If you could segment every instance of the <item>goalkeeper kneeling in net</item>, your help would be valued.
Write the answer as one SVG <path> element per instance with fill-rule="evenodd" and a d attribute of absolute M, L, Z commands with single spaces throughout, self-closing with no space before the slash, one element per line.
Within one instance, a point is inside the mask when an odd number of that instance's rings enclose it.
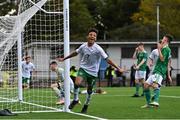
<path fill-rule="evenodd" d="M 64 103 L 64 96 L 65 98 L 64 89 L 64 69 L 59 67 L 58 68 L 58 63 L 56 61 L 52 61 L 50 64 L 50 69 L 57 74 L 57 79 L 56 83 L 51 84 L 51 87 L 54 91 L 58 98 L 58 101 L 55 103 L 58 105 L 63 105 Z M 72 90 L 74 89 L 74 85 L 72 80 L 70 78 L 70 89 Z"/>

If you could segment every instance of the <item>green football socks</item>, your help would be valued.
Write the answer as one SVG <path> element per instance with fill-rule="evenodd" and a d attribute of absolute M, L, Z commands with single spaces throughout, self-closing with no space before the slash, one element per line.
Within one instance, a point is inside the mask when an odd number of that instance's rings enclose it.
<path fill-rule="evenodd" d="M 147 103 L 148 104 L 150 104 L 151 100 L 150 102 L 151 99 L 151 96 L 150 89 L 145 89 L 144 92 Z"/>

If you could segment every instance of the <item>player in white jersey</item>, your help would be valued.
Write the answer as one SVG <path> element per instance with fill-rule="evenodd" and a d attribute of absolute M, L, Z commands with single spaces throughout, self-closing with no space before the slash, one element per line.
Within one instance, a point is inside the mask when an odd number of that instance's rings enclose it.
<path fill-rule="evenodd" d="M 150 61 L 149 62 L 150 67 L 154 66 L 156 64 L 157 60 L 159 57 L 158 49 L 154 49 L 150 54 L 149 57 Z"/>
<path fill-rule="evenodd" d="M 87 42 L 83 44 L 77 49 L 69 55 L 63 58 L 58 58 L 60 62 L 70 58 L 78 55 L 79 53 L 80 55 L 80 68 L 77 75 L 75 82 L 74 91 L 74 98 L 69 107 L 69 109 L 73 109 L 74 106 L 78 103 L 79 99 L 78 95 L 79 91 L 79 87 L 82 81 L 82 80 L 86 80 L 88 84 L 87 89 L 87 94 L 85 103 L 81 111 L 81 113 L 86 113 L 87 111 L 88 106 L 90 102 L 93 87 L 96 81 L 98 75 L 99 67 L 101 59 L 106 59 L 108 63 L 117 69 L 121 72 L 123 71 L 115 64 L 109 59 L 107 55 L 101 47 L 97 44 L 95 42 L 97 38 L 98 31 L 97 30 L 93 28 L 88 31 L 87 38 Z"/>
<path fill-rule="evenodd" d="M 22 78 L 23 88 L 27 88 L 25 89 L 29 88 L 30 85 L 28 84 L 30 84 L 31 72 L 35 70 L 35 68 L 34 64 L 29 61 L 31 61 L 31 57 L 29 56 L 25 56 L 24 59 L 24 61 L 22 61 Z"/>
<path fill-rule="evenodd" d="M 52 61 L 50 64 L 50 69 L 54 72 L 56 72 L 57 76 L 57 81 L 55 83 L 51 84 L 51 88 L 53 89 L 56 94 L 57 98 L 58 96 L 58 101 L 56 103 L 57 105 L 61 105 L 64 104 L 64 69 L 59 67 L 58 66 L 57 62 L 56 61 Z M 74 88 L 74 84 L 71 78 L 69 78 L 70 80 L 70 89 L 73 90 Z"/>

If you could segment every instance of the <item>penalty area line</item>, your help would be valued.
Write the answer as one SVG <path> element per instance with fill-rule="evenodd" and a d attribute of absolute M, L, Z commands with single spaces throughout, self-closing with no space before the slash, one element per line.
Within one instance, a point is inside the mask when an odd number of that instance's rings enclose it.
<path fill-rule="evenodd" d="M 78 113 L 70 111 L 71 112 L 67 112 L 69 113 L 82 116 L 95 119 L 100 120 L 107 120 L 107 119 L 94 116 L 86 114 Z"/>

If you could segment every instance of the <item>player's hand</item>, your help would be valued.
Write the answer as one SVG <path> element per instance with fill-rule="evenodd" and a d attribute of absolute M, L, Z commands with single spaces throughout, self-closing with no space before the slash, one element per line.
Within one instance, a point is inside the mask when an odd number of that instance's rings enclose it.
<path fill-rule="evenodd" d="M 121 73 L 125 71 L 125 69 L 118 68 L 118 71 Z"/>
<path fill-rule="evenodd" d="M 55 58 L 60 62 L 63 62 L 64 60 L 64 58 L 57 57 L 59 58 Z"/>
<path fill-rule="evenodd" d="M 138 47 L 134 50 L 138 51 L 139 50 Z"/>
<path fill-rule="evenodd" d="M 158 49 L 162 49 L 162 44 L 158 43 L 157 42 L 157 47 Z"/>
<path fill-rule="evenodd" d="M 135 69 L 138 70 L 139 68 L 139 66 L 136 66 Z"/>

